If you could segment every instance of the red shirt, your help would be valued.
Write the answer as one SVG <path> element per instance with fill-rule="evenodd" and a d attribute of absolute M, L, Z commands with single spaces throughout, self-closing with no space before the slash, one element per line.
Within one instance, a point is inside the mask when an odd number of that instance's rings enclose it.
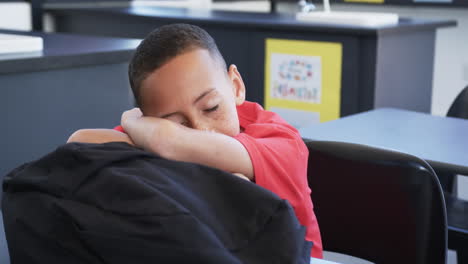
<path fill-rule="evenodd" d="M 293 208 L 300 223 L 307 228 L 306 233 L 306 240 L 313 242 L 311 256 L 317 258 L 322 258 L 322 245 L 320 233 L 310 196 L 311 191 L 308 186 L 307 175 L 308 150 L 301 137 L 298 131 L 284 120 L 278 115 L 270 111 L 266 111 L 258 104 L 246 101 L 241 105 L 237 107 L 238 115 L 242 132 L 235 137 L 238 141 L 242 143 L 249 153 L 253 165 L 256 185 L 257 184 L 275 193 L 283 199 L 287 200 Z M 124 133 L 122 126 L 117 126 L 115 129 Z"/>
<path fill-rule="evenodd" d="M 311 191 L 308 185 L 307 176 L 308 150 L 301 137 L 298 131 L 275 113 L 265 110 L 258 104 L 246 101 L 241 105 L 237 107 L 240 124 L 242 132 L 234 138 L 242 143 L 249 153 L 254 168 L 255 182 L 259 185 L 275 193 L 282 198 L 288 201 L 292 206 L 300 223 L 307 228 L 306 235 L 306 240 L 314 242 L 311 254 L 311 257 L 322 258 L 322 245 L 320 233 L 318 225 L 313 209 L 313 205 L 310 196 Z"/>

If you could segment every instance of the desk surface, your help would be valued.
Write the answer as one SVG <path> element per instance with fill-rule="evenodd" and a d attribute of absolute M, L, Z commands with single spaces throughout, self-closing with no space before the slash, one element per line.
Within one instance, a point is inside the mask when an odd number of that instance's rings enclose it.
<path fill-rule="evenodd" d="M 340 141 L 355 143 L 390 149 L 411 154 L 424 159 L 437 169 L 445 169 L 458 174 L 468 175 L 468 120 L 434 116 L 427 114 L 388 108 L 383 108 L 354 115 L 328 122 L 301 128 L 300 132 L 303 138 L 315 140 Z"/>
<path fill-rule="evenodd" d="M 224 27 L 240 27 L 273 30 L 277 30 L 281 29 L 291 31 L 307 31 L 322 32 L 328 34 L 340 33 L 344 34 L 363 35 L 369 35 L 410 32 L 453 26 L 457 24 L 455 20 L 440 20 L 412 19 L 404 18 L 396 25 L 376 27 L 370 27 L 346 25 L 336 25 L 304 22 L 296 20 L 294 14 L 241 12 L 204 10 L 200 9 L 177 8 L 157 7 L 137 7 L 113 8 L 75 8 L 53 7 L 46 8 L 46 12 L 52 13 L 52 15 L 83 14 L 95 16 L 129 16 L 136 17 L 140 19 L 149 19 L 156 18 L 161 21 L 168 20 L 168 22 L 191 23 L 206 23 L 211 25 L 218 24 Z"/>
<path fill-rule="evenodd" d="M 4 229 L 3 218 L 1 210 L 0 211 L 0 263 L 6 263 L 4 264 L 10 263 L 9 259 L 9 255 L 7 245 L 5 233 Z"/>
<path fill-rule="evenodd" d="M 128 62 L 133 52 L 140 42 L 140 40 L 132 39 L 101 37 L 95 37 L 79 35 L 49 33 L 0 30 L 0 33 L 5 33 L 29 35 L 42 37 L 44 42 L 44 48 L 42 52 L 32 52 L 8 54 L 0 54 L 0 74 L 11 73 L 37 71 L 41 71 L 64 68 L 117 63 Z"/>
<path fill-rule="evenodd" d="M 316 258 L 311 258 L 310 260 L 310 264 L 338 264 L 340 263 L 325 260 Z"/>

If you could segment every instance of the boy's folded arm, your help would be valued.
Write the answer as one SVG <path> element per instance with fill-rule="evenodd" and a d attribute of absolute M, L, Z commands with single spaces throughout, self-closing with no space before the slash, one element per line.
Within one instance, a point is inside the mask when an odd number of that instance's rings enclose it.
<path fill-rule="evenodd" d="M 96 143 L 117 142 L 125 142 L 134 145 L 133 141 L 130 138 L 127 134 L 111 129 L 80 129 L 72 134 L 67 141 L 67 143 L 75 142 L 88 143 Z"/>
<path fill-rule="evenodd" d="M 188 128 L 171 121 L 165 119 L 150 117 L 142 117 L 140 118 L 123 120 L 122 125 L 133 141 L 136 145 L 150 151 L 169 159 L 197 163 L 216 168 L 233 173 L 238 173 L 244 175 L 252 181 L 254 178 L 254 172 L 252 162 L 248 153 L 244 146 L 237 140 L 229 136 L 219 133 L 199 130 Z"/>

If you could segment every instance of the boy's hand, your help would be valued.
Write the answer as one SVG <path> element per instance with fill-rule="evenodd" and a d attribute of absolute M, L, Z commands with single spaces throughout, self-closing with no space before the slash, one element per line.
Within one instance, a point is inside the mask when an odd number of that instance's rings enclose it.
<path fill-rule="evenodd" d="M 155 147 L 161 142 L 164 142 L 165 137 L 159 138 L 154 136 L 155 132 L 157 134 L 166 129 L 163 128 L 167 127 L 167 123 L 171 123 L 171 121 L 164 119 L 154 117 L 150 117 L 144 116 L 139 108 L 134 108 L 124 112 L 121 117 L 121 125 L 130 138 L 134 142 L 136 146 L 163 156 L 159 149 Z"/>
<path fill-rule="evenodd" d="M 140 109 L 138 108 L 133 108 L 133 109 L 125 111 L 122 115 L 121 118 L 121 124 L 123 124 L 128 121 L 132 120 L 137 119 L 143 116 L 143 115 Z"/>

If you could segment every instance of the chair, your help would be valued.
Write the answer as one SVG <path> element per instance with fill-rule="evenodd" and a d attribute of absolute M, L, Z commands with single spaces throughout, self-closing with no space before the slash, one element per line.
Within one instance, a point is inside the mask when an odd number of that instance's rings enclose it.
<path fill-rule="evenodd" d="M 456 175 L 447 171 L 442 168 L 435 168 L 444 188 L 444 194 L 446 202 L 448 221 L 448 246 L 449 248 L 457 251 L 457 255 L 458 263 L 463 264 L 468 263 L 468 202 L 458 199 L 456 194 L 452 193 L 454 179 Z M 451 117 L 468 119 L 468 85 L 457 96 L 450 107 L 447 113 L 447 117 Z"/>
<path fill-rule="evenodd" d="M 457 96 L 451 105 L 446 115 L 448 117 L 452 117 L 459 118 L 468 119 L 468 86 L 466 86 Z M 455 175 L 449 172 L 442 170 L 438 170 L 435 167 L 436 171 L 443 188 L 445 192 L 453 193 L 452 192 Z"/>
<path fill-rule="evenodd" d="M 318 141 L 305 141 L 309 150 L 308 179 L 312 192 L 311 196 L 321 232 L 324 250 L 341 253 L 361 258 L 379 264 L 409 263 L 416 264 L 446 263 L 447 241 L 447 220 L 442 190 L 434 171 L 425 161 L 407 154 L 350 143 Z"/>
<path fill-rule="evenodd" d="M 447 113 L 448 118 L 449 117 L 454 117 L 468 119 L 468 86 L 466 86 L 458 95 L 452 104 Z"/>

